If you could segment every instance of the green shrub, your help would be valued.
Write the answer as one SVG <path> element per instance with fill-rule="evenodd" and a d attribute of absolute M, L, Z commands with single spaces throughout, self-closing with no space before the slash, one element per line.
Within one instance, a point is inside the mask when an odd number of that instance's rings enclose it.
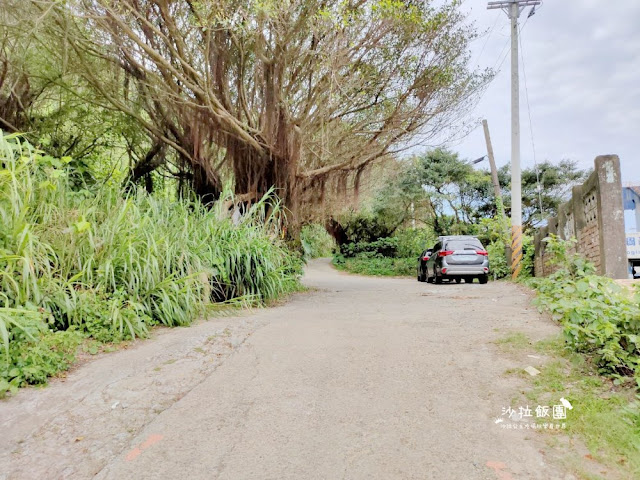
<path fill-rule="evenodd" d="M 280 208 L 276 198 L 269 196 L 256 203 L 236 226 L 228 218 L 225 205 L 228 194 L 210 210 L 197 203 L 157 198 L 138 191 L 124 198 L 121 191 L 107 186 L 96 191 L 74 190 L 69 180 L 68 159 L 54 159 L 44 155 L 15 136 L 3 136 L 0 131 L 0 337 L 4 350 L 1 378 L 4 386 L 18 378 L 19 384 L 41 382 L 56 370 L 51 365 L 65 365 L 67 357 L 49 360 L 39 353 L 41 344 L 49 340 L 50 331 L 72 331 L 105 342 L 119 341 L 145 335 L 149 327 L 158 324 L 170 326 L 189 324 L 214 301 L 265 302 L 297 288 L 302 261 L 282 244 L 280 230 Z M 20 361 L 29 366 L 29 375 L 12 376 Z"/>
<path fill-rule="evenodd" d="M 346 257 L 353 257 L 360 254 L 373 254 L 374 256 L 391 257 L 396 257 L 398 248 L 398 239 L 393 237 L 388 237 L 386 238 L 381 238 L 372 242 L 364 242 L 343 244 L 340 249 L 342 254 Z"/>
<path fill-rule="evenodd" d="M 4 397 L 7 391 L 14 393 L 17 388 L 30 384 L 45 384 L 49 377 L 68 369 L 74 361 L 77 348 L 82 341 L 82 335 L 75 331 L 60 331 L 54 332 L 43 328 L 35 338 L 20 335 L 20 330 L 13 332 L 8 355 L 8 361 L 0 362 L 0 398 Z"/>
<path fill-rule="evenodd" d="M 397 249 L 397 256 L 403 258 L 418 258 L 424 250 L 433 246 L 437 240 L 437 235 L 429 228 L 421 228 L 419 229 L 402 229 L 397 231 L 394 236 L 397 240 L 398 244 Z"/>
<path fill-rule="evenodd" d="M 336 246 L 334 239 L 326 230 L 323 226 L 316 224 L 312 224 L 302 227 L 300 238 L 305 259 L 326 257 L 331 256 Z"/>
<path fill-rule="evenodd" d="M 600 373 L 613 376 L 622 381 L 623 377 L 634 375 L 640 387 L 640 292 L 633 296 L 611 279 L 596 275 L 594 266 L 577 254 L 570 254 L 571 246 L 577 241 L 564 241 L 552 235 L 547 241 L 547 250 L 551 255 L 551 264 L 558 270 L 548 277 L 532 279 L 530 284 L 539 292 L 536 302 L 541 309 L 548 310 L 556 320 L 562 324 L 566 340 L 577 351 L 588 354 L 599 368 Z"/>
<path fill-rule="evenodd" d="M 391 227 L 383 220 L 379 217 L 372 214 L 361 213 L 353 215 L 345 219 L 341 222 L 350 243 L 371 243 L 383 238 L 389 237 L 394 233 L 395 228 Z"/>
<path fill-rule="evenodd" d="M 392 258 L 376 255 L 372 253 L 363 253 L 354 257 L 346 258 L 340 254 L 334 257 L 333 263 L 338 269 L 361 275 L 384 276 L 414 276 L 416 268 L 416 260 L 412 258 Z"/>
<path fill-rule="evenodd" d="M 487 250 L 490 264 L 490 273 L 498 279 L 507 277 L 511 275 L 511 268 L 507 261 L 505 247 L 504 243 L 499 241 L 495 241 L 487 246 Z"/>

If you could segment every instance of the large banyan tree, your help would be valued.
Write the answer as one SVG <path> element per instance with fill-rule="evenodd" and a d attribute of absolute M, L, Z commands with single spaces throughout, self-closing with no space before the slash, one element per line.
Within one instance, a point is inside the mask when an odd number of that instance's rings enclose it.
<path fill-rule="evenodd" d="M 95 99 L 130 115 L 156 139 L 150 157 L 168 147 L 191 172 L 190 181 L 193 190 L 206 200 L 218 196 L 223 178 L 232 178 L 237 196 L 248 202 L 273 188 L 291 211 L 291 218 L 300 219 L 300 207 L 321 200 L 326 188 L 343 190 L 348 182 L 357 189 L 362 174 L 375 162 L 433 137 L 462 117 L 488 77 L 469 68 L 469 42 L 476 36 L 460 11 L 460 1 L 398 0 L 75 0 L 57 1 L 35 0 L 30 4 L 39 11 L 34 31 L 48 39 L 44 48 L 68 64 L 98 92 Z M 145 172 L 162 164 L 148 160 L 148 165 L 138 166 Z"/>

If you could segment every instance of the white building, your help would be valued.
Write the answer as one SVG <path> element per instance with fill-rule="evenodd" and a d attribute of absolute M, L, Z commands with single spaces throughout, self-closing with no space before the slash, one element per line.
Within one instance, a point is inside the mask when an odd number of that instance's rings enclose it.
<path fill-rule="evenodd" d="M 628 186 L 623 188 L 623 200 L 625 212 L 625 224 L 626 232 L 627 254 L 629 262 L 629 268 L 630 272 L 636 278 L 640 278 L 640 186 Z"/>

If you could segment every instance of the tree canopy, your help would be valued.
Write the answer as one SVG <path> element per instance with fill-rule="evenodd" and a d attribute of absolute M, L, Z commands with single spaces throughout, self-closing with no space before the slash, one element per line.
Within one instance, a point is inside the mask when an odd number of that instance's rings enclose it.
<path fill-rule="evenodd" d="M 25 1 L 8 0 L 2 23 L 59 70 L 47 80 L 58 87 L 107 111 L 120 113 L 145 133 L 146 153 L 138 153 L 131 171 L 134 182 L 161 168 L 207 200 L 216 199 L 225 179 L 233 179 L 237 195 L 250 201 L 274 187 L 296 217 L 299 206 L 317 203 L 326 188 L 339 192 L 349 183 L 355 190 L 369 166 L 430 138 L 461 119 L 491 76 L 486 72 L 474 72 L 469 65 L 469 43 L 477 35 L 461 13 L 459 0 L 445 2 L 404 0 L 114 0 Z"/>
<path fill-rule="evenodd" d="M 455 153 L 444 149 L 435 149 L 397 162 L 398 172 L 381 187 L 370 202 L 370 215 L 392 233 L 401 226 L 430 227 L 439 235 L 474 233 L 482 219 L 496 218 L 498 211 L 490 171 L 474 168 L 472 164 Z M 589 172 L 579 169 L 575 161 L 563 160 L 557 163 L 546 161 L 537 166 L 523 169 L 523 217 L 525 229 L 536 227 L 547 219 L 556 215 L 559 205 L 570 197 L 571 187 L 586 180 Z M 498 172 L 507 214 L 510 214 L 510 176 L 509 165 L 505 165 Z"/>

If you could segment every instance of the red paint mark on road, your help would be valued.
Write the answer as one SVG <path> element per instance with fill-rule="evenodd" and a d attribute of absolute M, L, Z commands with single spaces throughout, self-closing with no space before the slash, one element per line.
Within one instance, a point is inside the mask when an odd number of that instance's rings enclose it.
<path fill-rule="evenodd" d="M 157 434 L 153 434 L 155 435 L 150 435 L 146 441 L 140 446 L 142 450 L 144 450 L 155 444 L 159 442 L 163 439 L 163 435 Z"/>
<path fill-rule="evenodd" d="M 128 461 L 132 461 L 142 454 L 143 451 L 147 449 L 161 441 L 165 437 L 159 434 L 155 434 L 149 436 L 144 442 L 130 451 L 125 458 Z"/>
<path fill-rule="evenodd" d="M 498 479 L 501 480 L 513 480 L 512 474 L 507 471 L 503 471 L 508 468 L 504 463 L 498 462 L 488 461 L 486 465 L 495 472 Z"/>
<path fill-rule="evenodd" d="M 131 461 L 138 457 L 142 452 L 142 450 L 138 447 L 136 447 L 127 454 L 126 459 L 127 461 Z"/>

